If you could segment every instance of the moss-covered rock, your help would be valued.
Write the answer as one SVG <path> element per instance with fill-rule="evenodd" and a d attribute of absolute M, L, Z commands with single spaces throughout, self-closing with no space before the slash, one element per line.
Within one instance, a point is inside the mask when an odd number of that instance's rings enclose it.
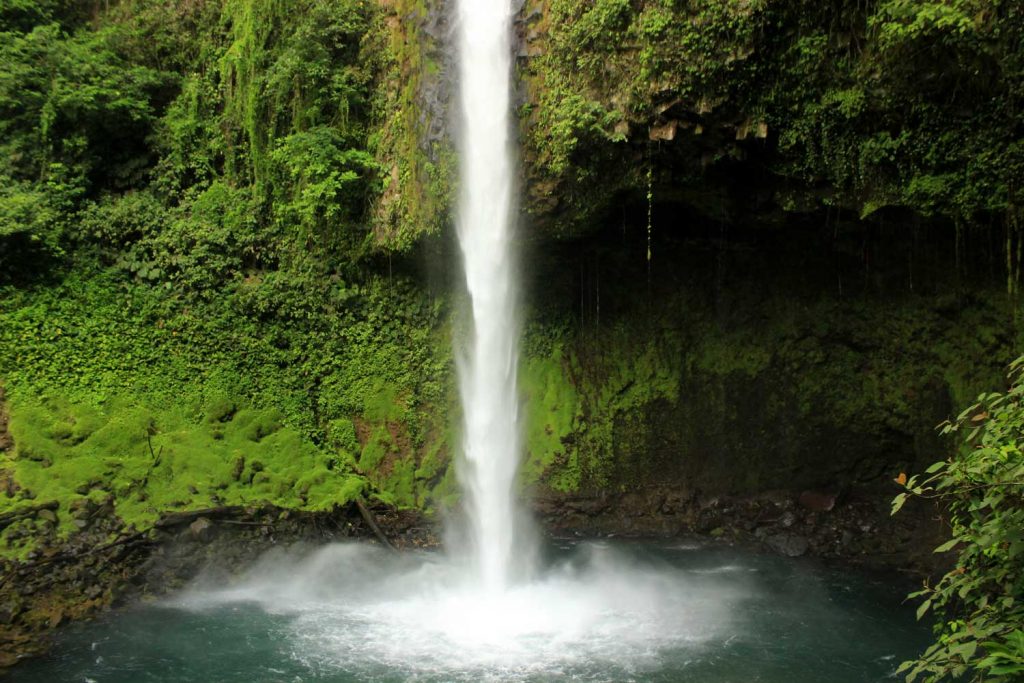
<path fill-rule="evenodd" d="M 564 493 L 639 490 L 652 482 L 712 492 L 875 483 L 936 450 L 932 425 L 1002 377 L 1001 366 L 1019 350 L 1021 51 L 1022 13 L 1013 3 L 985 0 L 808 4 L 794 0 L 528 1 L 518 18 L 527 295 L 521 386 L 525 406 L 522 487 Z M 172 3 L 125 0 L 88 14 L 56 4 L 24 2 L 0 15 L 7 39 L 0 53 L 10 79 L 0 86 L 0 261 L 0 380 L 7 391 L 0 419 L 0 513 L 57 502 L 50 515 L 21 517 L 4 531 L 0 551 L 21 557 L 32 552 L 34 534 L 72 534 L 109 507 L 122 523 L 144 525 L 166 511 L 263 502 L 307 510 L 326 509 L 364 493 L 404 507 L 441 508 L 455 505 L 459 420 L 451 345 L 457 256 L 443 238 L 450 219 L 454 166 L 447 125 L 452 94 L 447 3 L 433 0 Z"/>
<path fill-rule="evenodd" d="M 793 213 L 828 206 L 868 216 L 884 208 L 900 207 L 962 223 L 969 235 L 996 222 L 1010 279 L 1017 280 L 1021 182 L 1024 178 L 1020 142 L 1024 16 L 1016 5 L 995 0 L 952 2 L 824 2 L 811 7 L 797 0 L 597 1 L 527 1 L 521 13 L 519 69 L 525 92 L 521 110 L 528 209 L 536 227 L 548 235 L 574 235 L 593 229 L 624 194 L 687 202 L 697 210 L 714 211 L 708 198 L 746 182 L 776 208 Z"/>
<path fill-rule="evenodd" d="M 822 250 L 824 235 L 812 226 L 732 228 L 728 239 L 706 240 L 702 231 L 710 226 L 694 218 L 687 236 L 664 232 L 653 242 L 654 261 L 647 263 L 644 227 L 633 223 L 551 253 L 536 279 L 560 301 L 534 311 L 538 322 L 528 328 L 522 390 L 528 402 L 525 477 L 555 491 L 631 491 L 655 484 L 716 493 L 751 493 L 768 490 L 882 486 L 900 471 L 921 467 L 950 446 L 938 440 L 934 427 L 983 387 L 1000 387 L 1002 366 L 1021 342 L 1013 313 L 1017 306 L 996 281 L 966 289 L 947 273 L 955 267 L 950 254 L 926 253 L 911 240 L 888 239 L 874 243 L 865 226 L 845 237 L 869 250 L 872 266 L 844 256 L 842 240 Z"/>

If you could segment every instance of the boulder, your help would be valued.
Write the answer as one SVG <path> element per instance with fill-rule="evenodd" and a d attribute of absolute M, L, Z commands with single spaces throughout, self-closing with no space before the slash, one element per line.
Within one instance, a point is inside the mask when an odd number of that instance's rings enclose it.
<path fill-rule="evenodd" d="M 13 601 L 11 601 L 0 605 L 0 625 L 9 625 L 14 622 L 15 618 L 21 613 L 22 607 L 20 603 Z"/>
<path fill-rule="evenodd" d="M 205 517 L 201 517 L 193 521 L 189 526 L 189 535 L 195 540 L 202 542 L 207 542 L 212 539 L 215 529 L 212 521 Z"/>
<path fill-rule="evenodd" d="M 837 500 L 837 495 L 834 493 L 808 490 L 802 492 L 798 498 L 800 505 L 809 510 L 817 512 L 825 512 L 830 511 L 835 507 Z"/>
<path fill-rule="evenodd" d="M 806 554 L 809 548 L 809 543 L 808 539 L 797 534 L 787 533 L 782 533 L 770 536 L 765 539 L 766 544 L 774 551 L 782 555 L 789 557 L 798 557 Z"/>

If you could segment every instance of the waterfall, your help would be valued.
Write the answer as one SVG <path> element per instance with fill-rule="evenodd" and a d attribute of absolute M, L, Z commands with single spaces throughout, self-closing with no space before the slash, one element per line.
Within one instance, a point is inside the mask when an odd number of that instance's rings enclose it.
<path fill-rule="evenodd" d="M 460 474 L 472 528 L 475 568 L 485 589 L 500 592 L 509 583 L 516 545 L 516 520 L 513 488 L 520 452 L 516 379 L 518 352 L 517 293 L 512 244 L 514 157 L 511 138 L 510 101 L 512 11 L 509 0 L 458 0 L 458 63 L 460 115 L 459 128 L 460 195 L 457 219 L 458 239 L 463 258 L 466 285 L 471 302 L 473 337 L 459 368 L 464 422 L 463 460 Z"/>

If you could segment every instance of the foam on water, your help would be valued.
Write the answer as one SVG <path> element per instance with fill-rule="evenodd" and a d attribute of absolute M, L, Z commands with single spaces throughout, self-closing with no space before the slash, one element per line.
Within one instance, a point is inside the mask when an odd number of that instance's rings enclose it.
<path fill-rule="evenodd" d="M 294 657 L 312 669 L 342 669 L 372 676 L 375 671 L 401 672 L 430 679 L 508 680 L 590 673 L 605 681 L 609 667 L 621 672 L 657 669 L 663 652 L 703 646 L 730 633 L 730 609 L 747 594 L 742 583 L 665 565 L 636 562 L 624 554 L 594 545 L 581 546 L 571 558 L 555 564 L 532 582 L 515 585 L 499 592 L 486 590 L 466 576 L 466 568 L 439 555 L 423 554 L 398 557 L 365 545 L 349 544 L 325 547 L 306 554 L 274 553 L 255 566 L 239 583 L 227 588 L 193 588 L 169 604 L 192 610 L 220 609 L 231 604 L 252 603 L 269 612 L 291 616 L 286 634 Z"/>
<path fill-rule="evenodd" d="M 368 545 L 340 544 L 302 552 L 293 548 L 269 553 L 238 581 L 198 583 L 163 605 L 175 610 L 139 611 L 120 632 L 110 623 L 104 640 L 32 672 L 22 668 L 27 681 L 76 680 L 136 683 L 140 680 L 192 681 L 311 680 L 340 681 L 686 680 L 706 682 L 824 680 L 865 681 L 863 670 L 890 675 L 892 630 L 881 633 L 880 645 L 859 646 L 864 634 L 879 630 L 879 620 L 828 607 L 833 595 L 807 570 L 771 589 L 757 583 L 762 576 L 741 561 L 686 568 L 652 559 L 643 561 L 598 543 L 574 547 L 567 558 L 532 572 L 536 547 L 517 514 L 513 487 L 521 449 L 517 391 L 518 327 L 513 230 L 515 169 L 510 120 L 511 0 L 458 0 L 460 194 L 457 229 L 472 313 L 473 336 L 457 356 L 464 418 L 463 457 L 459 469 L 472 536 L 470 554 L 390 553 Z M 680 543 L 674 551 L 696 557 L 698 546 Z M 117 660 L 109 663 L 96 649 Z"/>
<path fill-rule="evenodd" d="M 605 679 L 609 666 L 622 673 L 656 666 L 663 650 L 699 647 L 730 628 L 730 606 L 740 597 L 736 582 L 628 560 L 627 556 L 596 544 L 578 548 L 570 559 L 535 572 L 536 545 L 518 511 L 513 489 L 521 451 L 516 378 L 519 334 L 513 229 L 515 168 L 510 119 L 512 8 L 510 0 L 458 0 L 456 18 L 458 55 L 460 196 L 456 224 L 472 318 L 472 336 L 457 355 L 464 422 L 463 455 L 458 468 L 471 535 L 470 553 L 393 555 L 361 545 L 335 545 L 303 555 L 283 554 L 263 559 L 242 582 L 229 588 L 194 589 L 177 601 L 190 610 L 253 602 L 270 613 L 288 616 L 286 634 L 293 657 L 308 667 L 361 672 L 368 678 L 397 671 L 437 679 L 508 679 L 593 674 Z"/>

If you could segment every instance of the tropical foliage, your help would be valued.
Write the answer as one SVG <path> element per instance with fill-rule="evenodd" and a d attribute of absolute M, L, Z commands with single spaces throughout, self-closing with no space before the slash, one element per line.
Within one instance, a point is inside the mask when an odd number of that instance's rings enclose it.
<path fill-rule="evenodd" d="M 989 682 L 1019 681 L 1024 674 L 1024 374 L 1024 357 L 1011 365 L 1011 387 L 1004 393 L 983 393 L 978 401 L 942 427 L 942 433 L 962 438 L 963 446 L 957 456 L 933 464 L 924 475 L 900 478 L 907 490 L 894 500 L 894 511 L 899 510 L 909 497 L 936 499 L 949 509 L 951 539 L 936 549 L 937 553 L 955 551 L 957 564 L 934 585 L 928 585 L 911 597 L 919 598 L 918 618 L 935 613 L 937 641 L 917 660 L 902 664 L 908 681 L 942 681 L 950 677 Z"/>

